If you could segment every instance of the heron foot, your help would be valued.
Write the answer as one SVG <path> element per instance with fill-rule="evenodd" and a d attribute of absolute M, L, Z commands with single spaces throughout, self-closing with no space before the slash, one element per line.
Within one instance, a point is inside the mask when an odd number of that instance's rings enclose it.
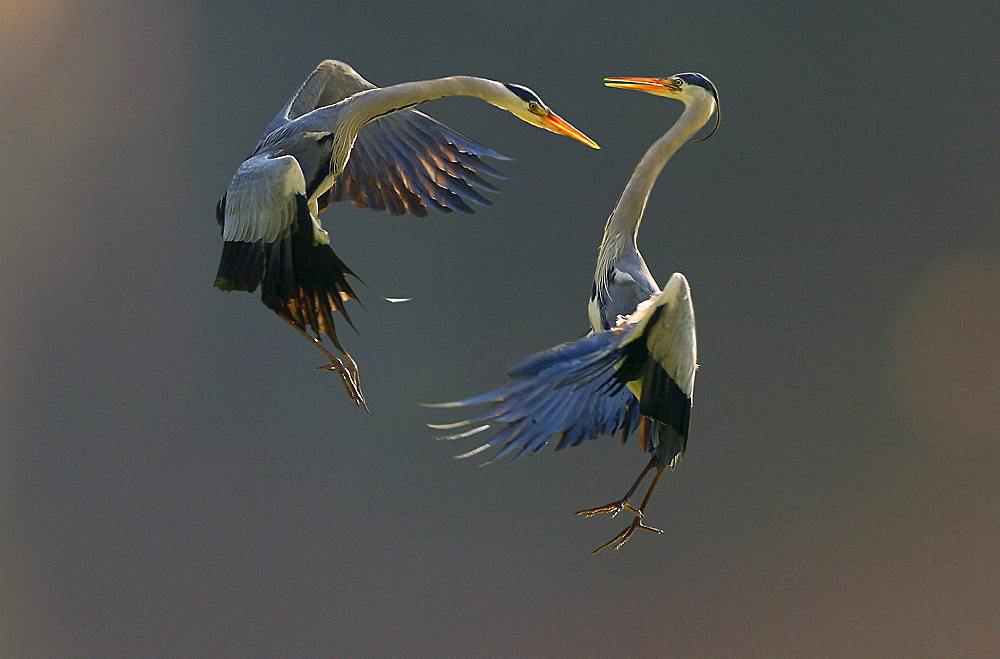
<path fill-rule="evenodd" d="M 662 530 L 646 525 L 642 523 L 642 516 L 639 512 L 637 516 L 629 526 L 611 540 L 594 550 L 590 555 L 595 555 L 605 548 L 613 545 L 614 550 L 620 549 L 628 540 L 637 529 L 644 529 L 659 534 L 663 534 Z"/>
<path fill-rule="evenodd" d="M 358 374 L 356 366 L 352 359 L 349 363 L 349 366 L 345 366 L 338 358 L 332 357 L 330 363 L 321 366 L 315 367 L 315 370 L 320 370 L 333 371 L 337 373 L 341 376 L 348 395 L 357 405 L 363 407 L 366 412 L 369 412 L 363 393 L 360 387 Z"/>
<path fill-rule="evenodd" d="M 577 511 L 574 515 L 584 515 L 588 518 L 600 514 L 611 513 L 612 518 L 624 510 L 627 510 L 641 518 L 642 513 L 630 506 L 628 500 L 624 499 L 595 508 Z"/>

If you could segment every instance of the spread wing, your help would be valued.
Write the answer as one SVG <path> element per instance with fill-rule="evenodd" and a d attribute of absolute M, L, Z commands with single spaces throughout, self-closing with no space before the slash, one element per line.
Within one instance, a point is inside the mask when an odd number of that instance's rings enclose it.
<path fill-rule="evenodd" d="M 636 398 L 626 388 L 609 381 L 608 375 L 613 373 L 622 333 L 601 332 L 543 351 L 516 363 L 507 373 L 513 380 L 504 386 L 481 395 L 432 407 L 463 407 L 489 403 L 490 407 L 481 413 L 457 423 L 430 426 L 437 429 L 449 430 L 473 426 L 470 430 L 446 436 L 440 439 L 465 438 L 487 430 L 500 430 L 481 446 L 458 457 L 469 457 L 494 446 L 506 444 L 492 459 L 498 459 L 517 451 L 512 459 L 540 450 L 555 435 L 560 435 L 556 450 L 577 445 L 586 440 L 621 431 L 623 442 L 634 431 L 640 417 Z"/>
<path fill-rule="evenodd" d="M 513 380 L 504 386 L 481 395 L 434 407 L 462 407 L 489 403 L 487 410 L 460 422 L 430 427 L 447 430 L 472 427 L 441 439 L 457 439 L 472 436 L 503 424 L 492 438 L 474 450 L 456 457 L 467 457 L 505 443 L 493 460 L 516 452 L 512 459 L 540 450 L 554 434 L 562 435 L 555 449 L 576 445 L 585 440 L 622 431 L 623 442 L 632 433 L 642 415 L 657 421 L 652 444 L 646 449 L 665 453 L 671 466 L 685 450 L 696 366 L 696 351 L 693 308 L 686 278 L 676 272 L 664 289 L 639 305 L 634 313 L 621 319 L 615 327 L 539 353 L 518 362 L 507 373 Z"/>
<path fill-rule="evenodd" d="M 361 91 L 377 87 L 359 75 L 347 64 L 334 60 L 325 60 L 318 65 L 265 129 L 261 141 L 281 126 L 320 107 L 332 105 Z"/>
<path fill-rule="evenodd" d="M 487 206 L 491 203 L 477 189 L 493 192 L 500 191 L 483 176 L 501 179 L 509 178 L 484 162 L 483 156 L 504 161 L 509 159 L 426 115 L 416 110 L 403 110 L 379 118 L 366 125 L 359 133 L 344 171 L 329 191 L 318 199 L 320 211 L 332 202 L 349 201 L 357 207 L 389 212 L 394 215 L 410 213 L 419 217 L 426 216 L 428 207 L 443 212 L 473 212 L 468 201 Z M 377 88 L 345 63 L 327 59 L 314 70 L 265 130 L 258 147 L 278 128 L 318 108 L 335 104 L 359 92 Z"/>
<path fill-rule="evenodd" d="M 499 192 L 496 187 L 484 179 L 484 175 L 499 179 L 509 178 L 484 162 L 482 156 L 505 161 L 509 159 L 416 110 L 403 110 L 374 120 L 364 127 L 358 135 L 344 171 L 328 192 L 319 200 L 321 209 L 331 202 L 349 201 L 357 207 L 390 212 L 394 215 L 410 213 L 419 217 L 426 217 L 428 207 L 443 212 L 457 211 L 471 213 L 470 201 L 482 205 L 492 204 L 476 188 L 491 192 Z"/>

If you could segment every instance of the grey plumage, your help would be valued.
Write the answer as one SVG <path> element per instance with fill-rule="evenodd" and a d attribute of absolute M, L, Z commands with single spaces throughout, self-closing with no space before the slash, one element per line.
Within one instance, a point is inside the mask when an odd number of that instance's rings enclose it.
<path fill-rule="evenodd" d="M 341 61 L 326 60 L 316 68 L 267 127 L 252 154 L 240 165 L 216 211 L 225 243 L 215 285 L 223 290 L 253 291 L 262 287 L 262 301 L 322 351 L 330 362 L 321 368 L 339 373 L 352 400 L 364 406 L 356 365 L 339 341 L 333 320 L 336 312 L 350 322 L 344 302 L 357 298 L 347 278 L 354 274 L 331 249 L 329 232 L 323 228 L 318 216 L 333 201 L 349 201 L 356 206 L 398 214 L 426 215 L 429 207 L 442 212 L 473 212 L 469 203 L 490 204 L 480 191 L 497 191 L 483 176 L 505 177 L 481 158 L 506 158 L 410 107 L 433 99 L 461 95 L 478 97 L 532 124 L 574 138 L 596 148 L 596 144 L 534 98 L 527 102 L 501 83 L 469 76 L 456 76 L 378 88 Z M 320 341 L 326 334 L 343 358 L 331 354 Z"/>
<path fill-rule="evenodd" d="M 643 448 L 653 455 L 637 481 L 623 498 L 610 504 L 578 513 L 587 515 L 628 510 L 635 514 L 635 521 L 617 537 L 597 550 L 614 544 L 617 550 L 638 528 L 660 532 L 642 523 L 643 510 L 664 468 L 674 468 L 686 449 L 697 357 L 695 326 L 689 283 L 683 275 L 675 272 L 661 292 L 638 249 L 636 238 L 651 189 L 669 158 L 703 126 L 717 109 L 717 91 L 698 73 L 660 79 L 608 78 L 605 84 L 648 91 L 684 101 L 686 109 L 678 121 L 647 150 L 635 169 L 606 224 L 599 252 L 588 310 L 592 330 L 582 338 L 522 360 L 508 373 L 513 382 L 485 394 L 441 406 L 454 407 L 490 403 L 488 410 L 459 423 L 431 426 L 442 429 L 475 428 L 443 437 L 456 440 L 495 429 L 496 433 L 480 446 L 458 458 L 478 454 L 490 447 L 504 445 L 495 458 L 536 452 L 555 436 L 559 437 L 557 449 L 608 434 L 621 433 L 623 444 L 638 425 L 641 430 Z M 628 503 L 646 473 L 655 468 L 658 472 L 641 505 L 636 509 Z"/>

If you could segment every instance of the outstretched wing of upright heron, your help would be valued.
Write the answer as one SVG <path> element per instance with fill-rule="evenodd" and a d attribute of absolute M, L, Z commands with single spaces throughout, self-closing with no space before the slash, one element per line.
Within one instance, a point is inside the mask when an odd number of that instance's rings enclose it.
<path fill-rule="evenodd" d="M 624 444 L 637 426 L 642 415 L 661 420 L 662 428 L 643 449 L 654 452 L 662 441 L 670 441 L 671 460 L 682 455 L 686 441 L 695 371 L 694 316 L 689 287 L 682 273 L 675 273 L 664 289 L 639 305 L 635 312 L 620 319 L 614 327 L 538 353 L 516 362 L 508 372 L 511 382 L 485 394 L 431 407 L 464 407 L 489 403 L 487 410 L 460 422 L 430 426 L 446 431 L 475 425 L 472 429 L 440 437 L 446 440 L 465 438 L 492 429 L 497 431 L 486 443 L 456 458 L 470 457 L 495 446 L 505 445 L 490 461 L 515 453 L 511 459 L 542 449 L 554 435 L 561 435 L 555 450 L 580 444 L 584 440 L 620 433 Z M 498 431 L 492 425 L 504 424 Z"/>
<path fill-rule="evenodd" d="M 623 442 L 632 434 L 640 418 L 638 402 L 629 390 L 619 387 L 610 394 L 605 369 L 595 369 L 596 360 L 612 354 L 620 337 L 609 332 L 587 335 L 575 341 L 540 352 L 516 362 L 506 374 L 513 380 L 506 385 L 478 396 L 431 406 L 445 408 L 491 404 L 486 410 L 465 420 L 450 424 L 431 424 L 432 429 L 453 430 L 470 426 L 476 427 L 438 438 L 445 440 L 461 439 L 492 429 L 497 433 L 479 447 L 455 457 L 464 458 L 478 454 L 494 446 L 505 445 L 489 462 L 514 454 L 511 461 L 527 453 L 536 453 L 556 435 L 560 435 L 555 450 L 577 445 L 586 440 L 620 432 Z"/>
<path fill-rule="evenodd" d="M 718 94 L 713 84 L 699 73 L 684 73 L 666 78 L 605 78 L 606 84 L 682 100 L 686 108 L 681 116 L 646 152 L 637 165 L 604 228 L 588 309 L 593 334 L 525 359 L 508 372 L 514 381 L 487 394 L 444 405 L 450 407 L 489 403 L 489 409 L 464 421 L 431 427 L 442 429 L 473 428 L 444 437 L 450 439 L 469 437 L 490 429 L 497 433 L 484 444 L 459 457 L 474 455 L 491 447 L 505 444 L 495 457 L 536 452 L 555 435 L 562 433 L 557 449 L 586 439 L 621 431 L 623 443 L 638 425 L 642 447 L 653 455 L 627 494 L 611 504 L 578 512 L 589 516 L 628 510 L 636 515 L 631 525 L 595 552 L 613 544 L 617 550 L 639 528 L 660 532 L 642 523 L 643 511 L 664 469 L 674 468 L 686 448 L 696 367 L 696 334 L 689 285 L 683 274 L 675 273 L 661 292 L 635 244 L 640 224 L 653 185 L 669 158 L 716 114 L 718 126 Z M 646 475 L 655 468 L 657 472 L 639 507 L 632 507 L 629 501 Z"/>

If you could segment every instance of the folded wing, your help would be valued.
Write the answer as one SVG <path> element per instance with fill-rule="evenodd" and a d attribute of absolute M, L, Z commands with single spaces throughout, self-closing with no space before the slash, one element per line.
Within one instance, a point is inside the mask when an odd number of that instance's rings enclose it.
<path fill-rule="evenodd" d="M 639 400 L 641 413 L 654 421 L 651 444 L 645 448 L 655 453 L 660 463 L 674 467 L 685 451 L 689 425 L 697 363 L 696 333 L 693 306 L 688 282 L 682 274 L 674 273 L 662 292 L 641 303 L 635 312 L 622 321 L 618 326 L 628 328 L 619 350 L 616 378 L 627 385 Z"/>
<path fill-rule="evenodd" d="M 217 214 L 222 227 L 224 247 L 215 285 L 223 290 L 255 291 L 263 276 L 265 246 L 286 238 L 298 229 L 297 222 L 305 204 L 305 181 L 297 160 L 292 155 L 275 158 L 259 155 L 247 160 L 239 167 L 226 194 L 220 203 Z M 310 217 L 306 207 L 305 216 Z"/>
<path fill-rule="evenodd" d="M 262 301 L 282 317 L 302 328 L 310 327 L 317 333 L 326 333 L 339 348 L 332 314 L 339 311 L 350 324 L 344 301 L 357 298 L 347 279 L 352 273 L 330 247 L 326 232 L 321 229 L 309 209 L 304 178 L 297 160 L 291 156 L 269 157 L 262 154 L 249 159 L 241 165 L 219 207 L 223 228 L 224 245 L 215 285 L 223 290 L 253 291 L 262 286 Z"/>

